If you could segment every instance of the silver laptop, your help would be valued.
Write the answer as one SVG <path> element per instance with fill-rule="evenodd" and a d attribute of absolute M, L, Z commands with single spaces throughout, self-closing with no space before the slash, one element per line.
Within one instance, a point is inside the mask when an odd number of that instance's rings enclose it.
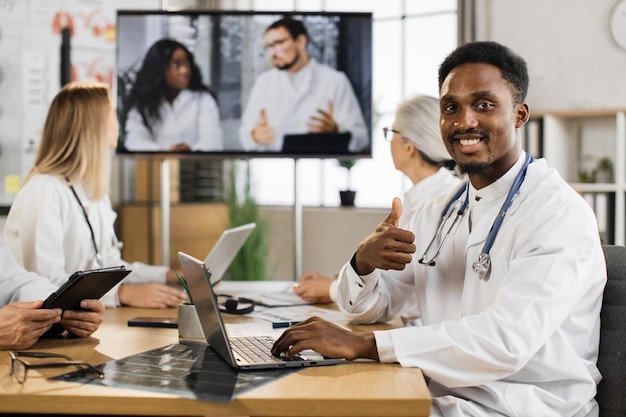
<path fill-rule="evenodd" d="M 256 226 L 254 222 L 228 229 L 223 232 L 203 262 L 211 272 L 211 278 L 212 282 L 216 282 L 221 279 L 229 267 L 233 260 Z"/>
<path fill-rule="evenodd" d="M 193 257 L 182 252 L 178 252 L 179 259 L 192 296 L 205 337 L 210 346 L 228 363 L 236 369 L 245 370 L 269 369 L 329 365 L 350 362 L 344 359 L 329 359 L 317 354 L 309 355 L 302 355 L 296 358 L 277 358 L 271 355 L 271 347 L 275 340 L 269 336 L 259 337 L 237 337 L 229 338 L 227 331 L 223 322 L 215 294 L 209 282 L 209 277 L 205 264 Z"/>
<path fill-rule="evenodd" d="M 231 228 L 224 231 L 203 262 L 211 273 L 211 281 L 214 283 L 222 279 L 234 259 L 256 227 L 256 223 L 249 223 L 244 225 Z M 240 296 L 254 301 L 256 304 L 268 307 L 278 307 L 311 304 L 298 296 L 289 287 L 289 291 L 284 293 L 266 293 L 252 292 L 239 294 Z"/>

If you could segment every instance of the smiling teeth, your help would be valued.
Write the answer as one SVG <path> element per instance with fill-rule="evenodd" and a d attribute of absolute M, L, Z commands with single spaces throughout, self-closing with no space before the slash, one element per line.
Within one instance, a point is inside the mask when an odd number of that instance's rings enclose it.
<path fill-rule="evenodd" d="M 469 146 L 474 145 L 480 142 L 480 139 L 460 139 L 459 141 L 461 145 L 465 146 Z"/>

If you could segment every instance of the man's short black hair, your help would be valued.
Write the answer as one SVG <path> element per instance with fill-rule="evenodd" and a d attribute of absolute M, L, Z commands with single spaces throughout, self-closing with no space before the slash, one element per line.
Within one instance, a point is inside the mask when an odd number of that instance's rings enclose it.
<path fill-rule="evenodd" d="M 528 89 L 529 81 L 527 66 L 525 60 L 507 47 L 495 42 L 489 41 L 481 41 L 464 44 L 458 47 L 451 53 L 447 56 L 440 66 L 438 75 L 439 85 L 439 90 L 450 72 L 455 68 L 466 63 L 483 63 L 493 65 L 499 68 L 504 79 L 512 85 L 513 89 L 513 99 L 517 104 L 524 103 Z"/>
<path fill-rule="evenodd" d="M 266 30 L 266 34 L 269 30 L 276 29 L 282 27 L 286 29 L 294 40 L 301 34 L 305 35 L 308 40 L 308 35 L 305 27 L 303 23 L 297 20 L 289 18 L 284 18 L 272 23 Z"/>

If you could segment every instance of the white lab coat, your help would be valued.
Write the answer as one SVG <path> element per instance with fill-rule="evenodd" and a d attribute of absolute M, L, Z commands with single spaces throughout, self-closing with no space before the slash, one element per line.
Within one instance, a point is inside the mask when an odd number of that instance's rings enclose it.
<path fill-rule="evenodd" d="M 211 94 L 205 91 L 182 90 L 171 104 L 164 99 L 160 107 L 160 124 L 154 130 L 156 141 L 144 125 L 140 114 L 134 107 L 129 111 L 125 128 L 126 134 L 124 144 L 128 151 L 167 151 L 170 146 L 185 142 L 194 151 L 223 151 L 223 135 L 221 126 L 218 106 Z"/>
<path fill-rule="evenodd" d="M 340 274 L 338 306 L 357 322 L 385 321 L 394 317 L 411 294 L 416 294 L 424 326 L 374 332 L 381 361 L 419 367 L 430 380 L 429 386 L 433 399 L 432 416 L 597 416 L 596 385 L 601 378 L 596 366 L 599 340 L 599 316 L 606 272 L 595 216 L 585 201 L 542 159 L 530 164 L 525 180 L 506 215 L 491 251 L 492 266 L 487 280 L 481 279 L 472 269 L 494 220 L 523 161 L 524 154 L 513 168 L 496 182 L 478 191 L 470 189 L 470 211 L 453 231 L 434 268 L 417 262 L 434 234 L 442 211 L 450 196 L 429 203 L 414 218 L 409 228 L 416 234 L 416 255 L 404 271 L 377 271 L 360 278 L 348 262 Z M 362 281 L 363 288 L 351 284 Z"/>
<path fill-rule="evenodd" d="M 89 228 L 83 213 L 70 188 L 62 178 L 49 175 L 34 175 L 15 196 L 5 224 L 4 236 L 17 261 L 28 270 L 47 277 L 58 287 L 75 271 L 96 268 L 95 253 Z M 164 266 L 153 266 L 138 262 L 130 264 L 122 260 L 118 241 L 114 231 L 114 224 L 117 214 L 113 211 L 108 195 L 100 201 L 90 201 L 82 185 L 77 183 L 74 187 L 86 210 L 95 235 L 95 240 L 102 257 L 104 267 L 124 265 L 133 271 L 122 282 L 132 284 L 141 284 L 151 282 L 165 283 L 168 268 Z M 119 300 L 117 296 L 118 284 L 100 300 L 108 307 L 119 306 Z"/>
<path fill-rule="evenodd" d="M 441 167 L 436 173 L 424 179 L 411 187 L 404 195 L 402 207 L 402 213 L 398 220 L 398 227 L 403 228 L 407 228 L 415 214 L 420 211 L 425 204 L 434 197 L 442 195 L 447 195 L 451 190 L 459 188 L 462 180 L 447 168 Z"/>
<path fill-rule="evenodd" d="M 398 227 L 403 228 L 407 228 L 414 215 L 422 208 L 424 204 L 435 196 L 446 195 L 452 189 L 459 189 L 462 180 L 450 170 L 442 166 L 436 173 L 428 177 L 413 185 L 404 195 L 402 209 L 402 213 L 398 220 Z M 333 301 L 337 301 L 338 284 L 338 280 L 332 280 L 329 290 L 329 296 Z M 413 312 L 411 315 L 416 316 Z"/>
<path fill-rule="evenodd" d="M 20 301 L 44 300 L 50 294 L 58 288 L 49 281 L 49 280 L 32 272 L 28 272 L 17 263 L 5 241 L 0 236 L 0 308 L 11 302 Z"/>
<path fill-rule="evenodd" d="M 318 109 L 326 110 L 330 99 L 333 106 L 333 117 L 337 124 L 339 132 L 351 132 L 352 136 L 349 146 L 349 151 L 356 152 L 369 145 L 368 133 L 359 104 L 351 85 L 345 74 L 315 61 L 312 57 L 308 64 L 291 79 L 287 71 L 274 68 L 260 75 L 255 82 L 242 117 L 240 137 L 244 149 L 250 151 L 266 151 L 281 152 L 283 143 L 283 135 L 288 134 L 302 134 L 308 131 L 307 124 L 312 116 L 319 116 Z M 271 144 L 257 144 L 252 137 L 252 132 L 258 121 L 261 109 L 265 109 L 267 124 L 274 129 L 275 141 Z"/>

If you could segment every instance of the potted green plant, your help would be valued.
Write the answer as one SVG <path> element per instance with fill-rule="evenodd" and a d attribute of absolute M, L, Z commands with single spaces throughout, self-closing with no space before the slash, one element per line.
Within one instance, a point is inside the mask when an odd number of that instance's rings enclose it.
<path fill-rule="evenodd" d="M 339 160 L 338 163 L 341 167 L 344 167 L 347 171 L 347 185 L 346 189 L 339 191 L 340 195 L 341 206 L 348 207 L 354 206 L 355 199 L 356 195 L 356 191 L 351 189 L 351 170 L 358 160 L 353 159 L 346 159 L 344 160 Z"/>
<path fill-rule="evenodd" d="M 178 305 L 178 315 L 177 317 L 179 336 L 185 338 L 203 338 L 204 334 L 195 308 L 194 301 L 187 282 L 185 278 L 176 273 L 177 278 L 184 289 L 188 297 L 188 301 Z M 207 271 L 207 278 L 211 283 L 210 278 L 211 278 L 210 271 Z M 219 281 L 210 284 L 213 288 Z"/>
<path fill-rule="evenodd" d="M 594 174 L 594 179 L 596 183 L 609 183 L 613 181 L 613 164 L 612 160 L 608 157 L 603 157 L 598 160 Z"/>
<path fill-rule="evenodd" d="M 582 169 L 578 171 L 578 181 L 582 183 L 588 183 L 592 182 L 593 178 L 592 173 L 591 174 L 588 170 Z"/>

